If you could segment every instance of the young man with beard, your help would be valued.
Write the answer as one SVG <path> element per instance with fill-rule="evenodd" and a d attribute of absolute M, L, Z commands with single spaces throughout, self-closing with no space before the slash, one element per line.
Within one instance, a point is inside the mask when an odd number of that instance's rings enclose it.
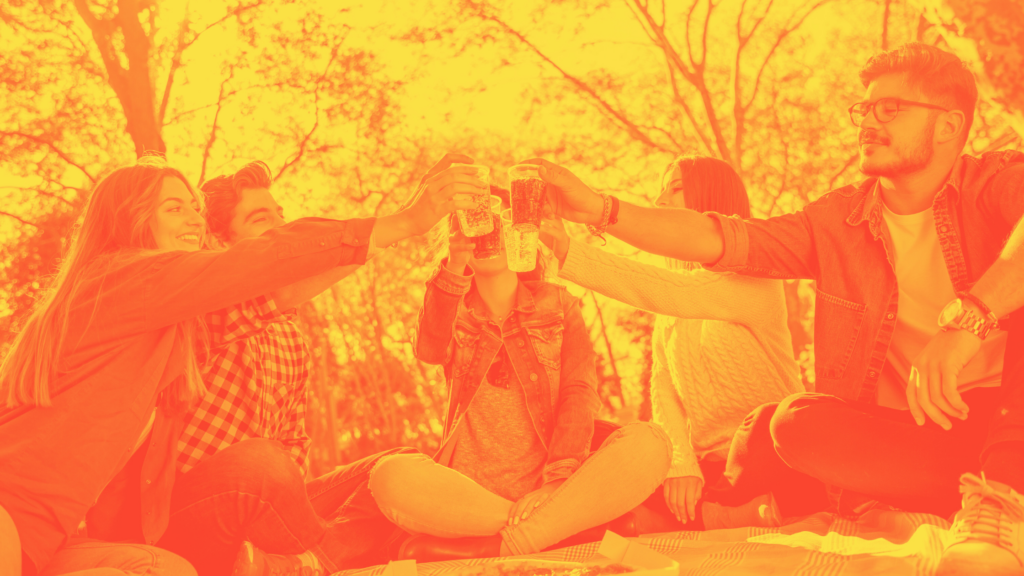
<path fill-rule="evenodd" d="M 1008 315 L 1024 305 L 1024 158 L 1018 152 L 992 152 L 977 158 L 961 154 L 974 116 L 977 94 L 974 78 L 960 59 L 934 47 L 913 43 L 873 57 L 861 72 L 866 97 L 850 108 L 851 121 L 859 127 L 861 167 L 868 180 L 831 192 L 794 214 L 766 219 L 743 219 L 693 211 L 643 208 L 599 196 L 565 169 L 540 159 L 542 175 L 551 187 L 559 216 L 597 226 L 643 250 L 682 260 L 702 262 L 711 269 L 769 278 L 807 278 L 816 280 L 815 344 L 817 393 L 801 393 L 754 410 L 737 433 L 729 457 L 727 475 L 732 486 L 718 501 L 750 499 L 780 483 L 808 483 L 808 499 L 844 512 L 862 511 L 873 501 L 910 510 L 946 514 L 957 510 L 952 543 L 944 553 L 940 572 L 980 574 L 1024 568 L 1024 373 L 1016 361 L 1024 352 L 1024 335 Z"/>

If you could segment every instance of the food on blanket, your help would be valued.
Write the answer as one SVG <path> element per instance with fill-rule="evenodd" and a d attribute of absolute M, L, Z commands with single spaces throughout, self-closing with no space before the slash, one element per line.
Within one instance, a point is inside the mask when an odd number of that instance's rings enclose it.
<path fill-rule="evenodd" d="M 630 573 L 638 569 L 619 563 L 603 565 L 591 565 L 580 563 L 559 562 L 553 563 L 531 562 L 499 562 L 476 566 L 459 572 L 454 576 L 601 576 Z"/>

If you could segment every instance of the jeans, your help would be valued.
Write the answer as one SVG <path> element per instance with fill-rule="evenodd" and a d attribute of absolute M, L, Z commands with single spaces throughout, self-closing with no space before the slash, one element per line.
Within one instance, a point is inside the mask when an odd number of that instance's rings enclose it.
<path fill-rule="evenodd" d="M 765 404 L 751 413 L 737 432 L 729 456 L 725 475 L 731 486 L 714 488 L 707 499 L 735 506 L 765 492 L 772 492 L 783 516 L 802 516 L 830 507 L 829 486 L 843 490 L 838 499 L 839 512 L 847 512 L 843 502 L 872 499 L 906 510 L 947 516 L 959 508 L 958 478 L 961 473 L 978 470 L 978 457 L 986 439 L 990 420 L 1000 400 L 999 388 L 974 389 L 961 395 L 971 410 L 967 420 L 952 419 L 952 430 L 946 431 L 931 421 L 919 427 L 908 412 L 816 393 L 802 393 L 789 396 L 780 403 Z"/>
<path fill-rule="evenodd" d="M 203 460 L 193 469 L 177 477 L 172 498 L 170 524 L 159 544 L 188 558 L 203 576 L 216 576 L 229 573 L 240 543 L 246 539 L 263 551 L 276 554 L 296 554 L 311 550 L 329 572 L 375 564 L 385 561 L 383 545 L 399 531 L 380 512 L 367 487 L 368 474 L 380 458 L 390 455 L 416 452 L 412 449 L 399 448 L 364 458 L 305 484 L 291 456 L 275 440 L 251 439 L 233 445 Z"/>
<path fill-rule="evenodd" d="M 44 569 L 38 572 L 39 576 L 196 576 L 196 571 L 184 558 L 156 547 L 139 544 L 113 543 L 96 540 L 74 538 L 62 547 Z"/>
<path fill-rule="evenodd" d="M 370 488 L 382 512 L 396 524 L 410 532 L 446 537 L 482 536 L 500 534 L 507 549 L 515 555 L 537 552 L 585 529 L 613 520 L 641 503 L 665 479 L 671 459 L 671 444 L 665 432 L 657 425 L 641 422 L 627 425 L 611 433 L 599 448 L 526 519 L 513 526 L 506 525 L 514 503 L 488 491 L 466 476 L 421 455 L 399 455 L 382 459 L 370 475 Z"/>
<path fill-rule="evenodd" d="M 960 508 L 959 475 L 965 472 L 984 472 L 987 478 L 1008 484 L 1019 492 L 1024 492 L 1024 311 L 1014 313 L 1002 326 L 1009 332 L 1001 387 L 974 389 L 961 395 L 971 410 L 965 422 L 951 417 L 952 429 L 946 432 L 929 419 L 924 426 L 917 426 L 909 412 L 813 393 L 796 394 L 779 403 L 766 404 L 754 410 L 735 433 L 727 463 L 724 481 L 711 488 L 706 499 L 735 506 L 771 490 L 783 516 L 800 516 L 829 508 L 836 496 L 830 497 L 828 485 L 911 511 L 947 516 Z M 838 510 L 844 512 L 844 499 L 839 491 Z"/>

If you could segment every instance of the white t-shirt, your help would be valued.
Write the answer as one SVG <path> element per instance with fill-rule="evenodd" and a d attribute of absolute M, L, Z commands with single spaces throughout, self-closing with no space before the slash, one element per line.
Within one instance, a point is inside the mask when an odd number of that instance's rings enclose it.
<path fill-rule="evenodd" d="M 937 321 L 940 312 L 956 295 L 943 256 L 937 233 L 932 207 L 921 213 L 902 215 L 896 214 L 883 205 L 883 217 L 890 233 L 894 250 L 893 261 L 899 292 L 896 325 L 879 384 L 877 401 L 879 405 L 900 409 L 907 409 L 905 390 L 913 360 L 917 358 L 932 337 L 940 331 Z M 995 330 L 985 339 L 979 352 L 959 373 L 957 389 L 961 392 L 978 387 L 1000 386 L 1007 333 Z"/>

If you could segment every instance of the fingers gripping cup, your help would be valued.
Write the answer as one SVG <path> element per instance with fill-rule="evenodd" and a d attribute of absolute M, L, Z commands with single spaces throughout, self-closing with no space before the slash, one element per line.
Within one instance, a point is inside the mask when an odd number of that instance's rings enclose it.
<path fill-rule="evenodd" d="M 490 211 L 490 215 L 493 225 L 492 231 L 476 238 L 473 254 L 474 258 L 478 260 L 483 260 L 495 258 L 500 255 L 500 249 L 502 229 L 500 215 L 502 199 L 496 196 L 490 196 L 491 204 Z"/>
<path fill-rule="evenodd" d="M 545 188 L 545 183 L 539 175 L 539 166 L 532 164 L 519 164 L 508 169 L 510 184 L 510 199 L 513 224 L 531 224 L 539 228 L 541 219 L 541 206 L 544 198 Z"/>
<path fill-rule="evenodd" d="M 476 194 L 459 194 L 465 198 L 469 198 L 476 202 L 476 208 L 456 211 L 461 229 L 466 237 L 478 237 L 492 232 L 494 228 L 491 207 L 491 196 L 488 188 Z M 455 163 L 451 167 L 464 167 L 476 170 L 470 174 L 481 180 L 489 183 L 489 168 L 485 166 Z"/>
<path fill-rule="evenodd" d="M 502 212 L 501 223 L 504 238 L 507 263 L 508 269 L 517 272 L 527 272 L 535 269 L 539 240 L 539 227 L 531 223 L 514 224 L 513 219 L 513 209 L 507 209 Z"/>

